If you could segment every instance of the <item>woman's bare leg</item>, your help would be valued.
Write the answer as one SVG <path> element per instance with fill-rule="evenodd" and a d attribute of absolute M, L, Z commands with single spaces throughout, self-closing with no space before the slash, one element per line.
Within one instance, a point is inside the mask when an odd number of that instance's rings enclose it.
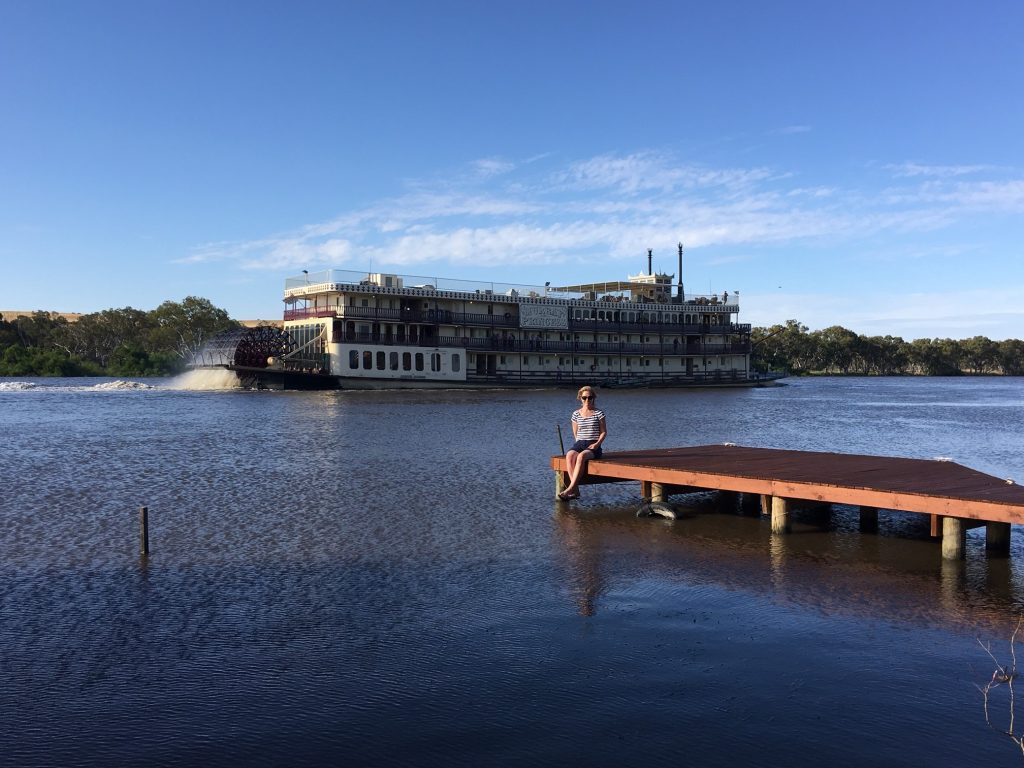
<path fill-rule="evenodd" d="M 593 457 L 593 453 L 587 449 L 579 453 L 570 471 L 570 481 L 564 492 L 567 494 L 576 492 L 579 479 L 585 470 L 587 462 Z"/>

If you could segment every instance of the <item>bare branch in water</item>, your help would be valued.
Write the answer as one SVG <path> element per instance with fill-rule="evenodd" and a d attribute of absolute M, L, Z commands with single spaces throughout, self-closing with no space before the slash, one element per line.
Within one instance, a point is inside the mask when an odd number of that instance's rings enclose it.
<path fill-rule="evenodd" d="M 1018 636 L 1024 623 L 1024 614 L 1018 618 L 1018 622 L 1010 638 L 1010 648 L 1011 664 L 1007 666 L 1002 665 L 992 651 L 990 646 L 977 639 L 979 645 L 991 659 L 996 667 L 992 674 L 991 679 L 984 685 L 975 685 L 983 695 L 983 706 L 986 723 L 989 727 L 1009 737 L 1018 747 L 1024 757 L 1024 732 L 1017 734 L 1015 720 L 1015 699 L 1014 682 L 1017 676 L 1016 644 Z M 1008 726 L 1005 730 L 997 727 L 992 722 L 990 714 L 990 694 L 1004 684 L 1007 686 L 1009 702 Z"/>

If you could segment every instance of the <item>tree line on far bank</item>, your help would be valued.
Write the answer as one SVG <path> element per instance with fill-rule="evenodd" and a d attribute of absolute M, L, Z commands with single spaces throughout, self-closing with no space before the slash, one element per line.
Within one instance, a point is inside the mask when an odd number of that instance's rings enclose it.
<path fill-rule="evenodd" d="M 964 340 L 947 339 L 919 339 L 909 342 L 894 336 L 862 336 L 838 325 L 811 332 L 796 320 L 787 320 L 785 324 L 752 329 L 752 365 L 758 370 L 779 370 L 798 375 L 814 373 L 849 375 L 921 375 L 942 376 L 971 374 L 980 375 L 1024 375 L 1024 341 L 1016 339 L 993 341 L 980 335 Z"/>
<path fill-rule="evenodd" d="M 77 321 L 71 322 L 60 316 L 41 311 L 9 321 L 0 320 L 0 376 L 149 376 L 170 375 L 182 371 L 205 341 L 220 332 L 240 327 L 227 313 L 204 298 L 188 297 L 181 302 L 167 301 L 149 312 L 127 307 L 82 315 Z"/>
<path fill-rule="evenodd" d="M 205 342 L 218 333 L 241 326 L 205 298 L 189 297 L 180 302 L 168 301 L 148 312 L 126 307 L 82 315 L 75 323 L 43 311 L 9 321 L 0 320 L 0 376 L 67 376 L 90 375 L 125 376 L 170 375 L 181 371 Z M 853 375 L 946 375 L 979 374 L 1024 375 L 1024 341 L 1014 339 L 996 342 L 980 336 L 967 339 L 919 339 L 909 342 L 895 336 L 861 336 L 839 325 L 812 332 L 794 319 L 784 324 L 752 329 L 752 366 L 758 370 L 781 370 L 792 374 L 819 373 Z"/>

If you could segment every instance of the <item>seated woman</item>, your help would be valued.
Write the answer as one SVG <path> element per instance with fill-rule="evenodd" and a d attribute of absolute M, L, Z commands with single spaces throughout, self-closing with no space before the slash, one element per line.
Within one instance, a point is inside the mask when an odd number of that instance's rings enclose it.
<path fill-rule="evenodd" d="M 607 434 L 605 413 L 596 408 L 596 394 L 591 386 L 582 386 L 577 393 L 582 407 L 572 413 L 571 420 L 575 441 L 573 446 L 566 454 L 567 471 L 570 479 L 568 485 L 557 497 L 564 501 L 579 498 L 578 484 L 589 460 L 593 458 L 599 458 L 602 454 L 602 444 Z"/>

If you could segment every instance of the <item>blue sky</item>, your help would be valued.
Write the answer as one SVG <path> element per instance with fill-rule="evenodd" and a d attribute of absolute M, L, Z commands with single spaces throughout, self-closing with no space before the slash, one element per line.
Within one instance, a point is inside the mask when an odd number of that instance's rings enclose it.
<path fill-rule="evenodd" d="M 651 247 L 658 271 L 676 272 L 676 242 L 685 242 L 684 281 L 688 291 L 740 292 L 741 320 L 764 326 L 795 318 L 815 329 L 839 324 L 868 336 L 1024 338 L 1024 3 L 1014 0 L 983 2 L 557 2 L 213 2 L 0 0 L 0 308 L 89 312 L 111 307 L 153 308 L 164 300 L 203 295 L 241 319 L 281 317 L 284 277 L 328 267 L 534 284 L 620 279 L 643 270 Z"/>

